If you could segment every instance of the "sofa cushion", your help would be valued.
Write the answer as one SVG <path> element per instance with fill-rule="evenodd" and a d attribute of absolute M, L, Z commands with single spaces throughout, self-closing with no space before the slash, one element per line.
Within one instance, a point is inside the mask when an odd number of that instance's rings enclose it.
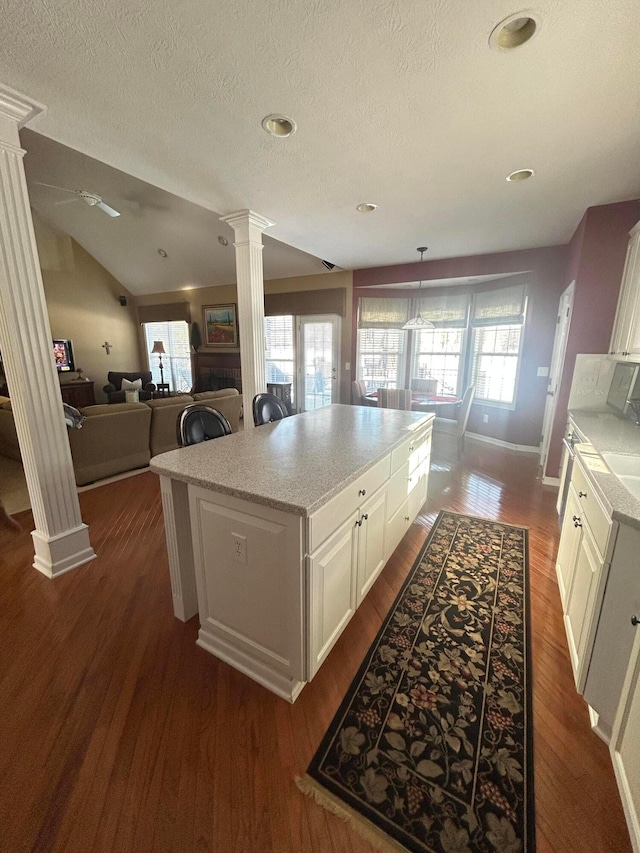
<path fill-rule="evenodd" d="M 201 401 L 213 399 L 218 399 L 222 397 L 233 396 L 239 396 L 239 391 L 235 388 L 226 388 L 215 391 L 211 391 L 199 392 L 192 395 L 195 401 Z"/>
<path fill-rule="evenodd" d="M 193 402 L 193 396 L 183 394 L 149 401 L 145 404 L 151 409 L 152 415 L 151 423 L 150 444 L 151 455 L 155 456 L 178 448 L 177 427 L 178 418 L 185 407 Z"/>
<path fill-rule="evenodd" d="M 103 404 L 99 404 L 83 407 L 80 411 L 87 417 L 91 417 L 101 415 L 115 415 L 123 411 L 141 409 L 149 409 L 146 403 L 124 403 Z"/>

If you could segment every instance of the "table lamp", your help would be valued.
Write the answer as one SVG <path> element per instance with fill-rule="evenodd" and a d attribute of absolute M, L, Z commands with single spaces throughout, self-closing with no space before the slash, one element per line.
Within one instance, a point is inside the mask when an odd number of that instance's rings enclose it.
<path fill-rule="evenodd" d="M 159 367 L 161 375 L 161 384 L 164 384 L 163 371 L 162 356 L 165 352 L 164 346 L 162 341 L 154 341 L 153 349 L 151 350 L 152 354 L 159 354 Z"/>

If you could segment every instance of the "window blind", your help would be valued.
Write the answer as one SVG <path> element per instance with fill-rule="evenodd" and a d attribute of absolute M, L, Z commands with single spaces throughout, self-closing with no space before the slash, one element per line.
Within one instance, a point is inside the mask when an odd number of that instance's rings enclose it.
<path fill-rule="evenodd" d="M 468 294 L 453 294 L 429 295 L 417 300 L 420 312 L 423 318 L 433 323 L 436 328 L 454 327 L 458 328 L 467 327 L 470 299 Z"/>
<path fill-rule="evenodd" d="M 409 300 L 402 298 L 382 298 L 360 297 L 358 304 L 358 328 L 363 329 L 371 328 L 386 329 L 395 328 L 400 330 L 409 318 L 409 312 L 410 304 Z"/>
<path fill-rule="evenodd" d="M 477 293 L 475 299 L 471 325 L 475 327 L 486 326 L 520 324 L 524 322 L 526 291 L 525 285 L 518 285 L 505 288 Z"/>

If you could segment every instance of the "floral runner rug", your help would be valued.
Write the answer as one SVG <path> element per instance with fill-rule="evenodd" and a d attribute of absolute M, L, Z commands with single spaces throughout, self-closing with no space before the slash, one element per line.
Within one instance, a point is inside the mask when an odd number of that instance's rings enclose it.
<path fill-rule="evenodd" d="M 532 734 L 527 563 L 527 529 L 445 511 L 441 513 L 304 777 L 295 781 L 303 791 L 346 820 L 380 849 L 446 853 L 532 853 L 535 849 L 533 799 Z"/>

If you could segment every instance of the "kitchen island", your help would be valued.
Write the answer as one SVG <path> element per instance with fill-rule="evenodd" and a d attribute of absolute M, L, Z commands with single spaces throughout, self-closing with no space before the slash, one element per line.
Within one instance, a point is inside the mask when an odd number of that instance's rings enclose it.
<path fill-rule="evenodd" d="M 183 620 L 200 615 L 198 644 L 292 703 L 316 672 L 426 500 L 433 415 L 355 406 L 333 405 L 256 428 L 154 457 L 150 466 L 160 477 L 175 616 Z"/>

